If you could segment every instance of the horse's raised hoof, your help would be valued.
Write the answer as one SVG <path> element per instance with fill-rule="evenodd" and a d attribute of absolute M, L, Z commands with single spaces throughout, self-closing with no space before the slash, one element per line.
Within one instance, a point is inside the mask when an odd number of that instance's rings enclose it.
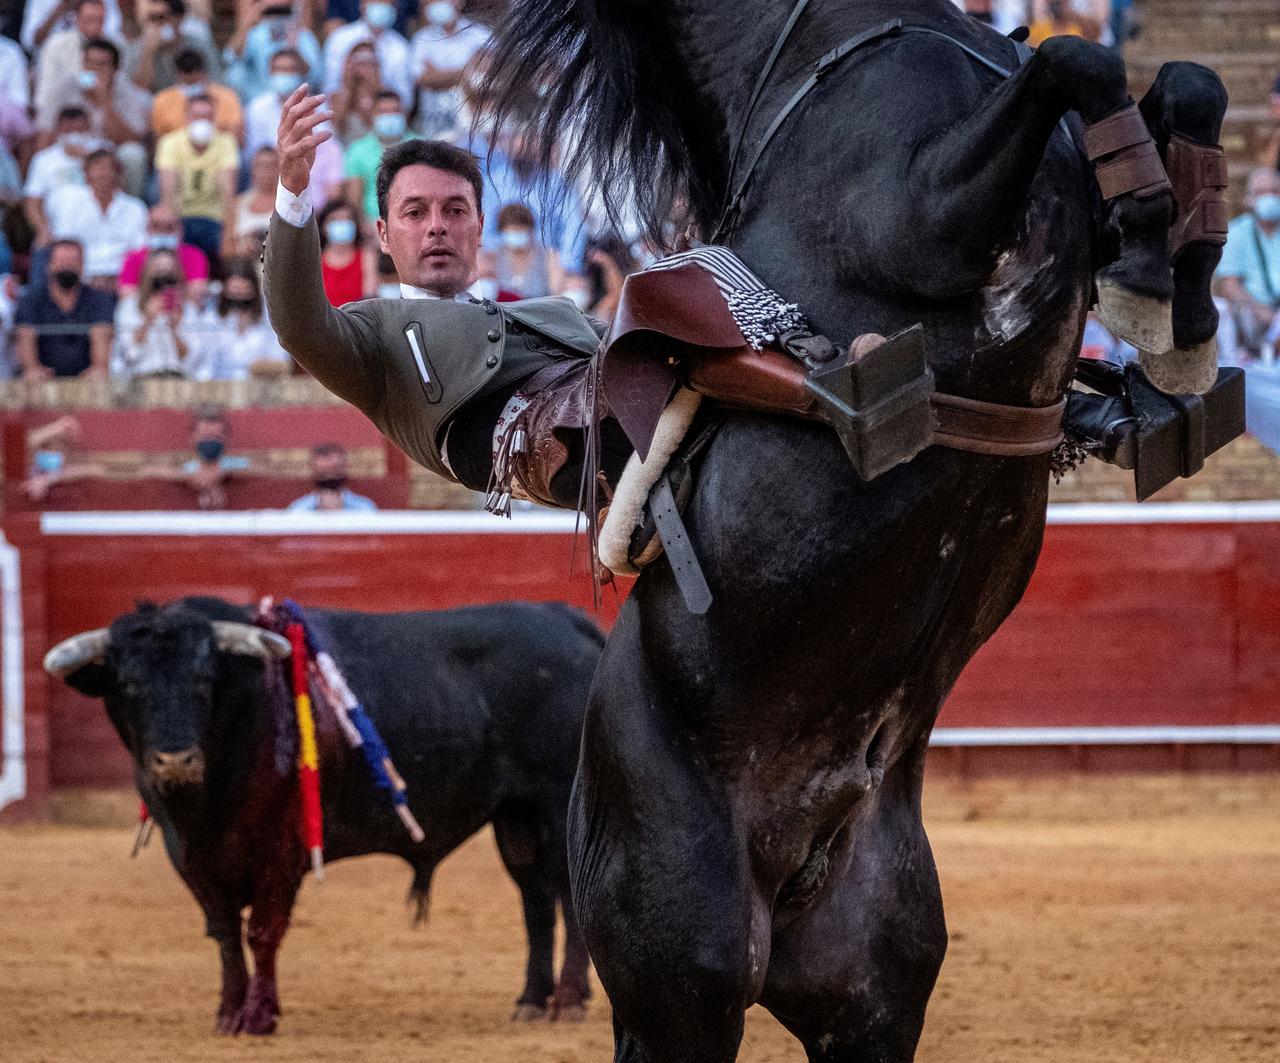
<path fill-rule="evenodd" d="M 587 1016 L 587 1009 L 585 1004 L 577 1004 L 553 1005 L 549 1017 L 550 1021 L 571 1024 L 576 1024 L 584 1022 Z"/>
<path fill-rule="evenodd" d="M 1172 300 L 1137 293 L 1115 282 L 1099 278 L 1098 283 L 1098 319 L 1117 338 L 1143 351 L 1165 352 L 1173 347 Z"/>
<path fill-rule="evenodd" d="M 1159 353 L 1143 349 L 1139 350 L 1139 362 L 1150 383 L 1164 394 L 1203 394 L 1210 390 L 1217 378 L 1218 370 L 1218 346 L 1216 337 L 1186 350 L 1174 347 Z"/>
<path fill-rule="evenodd" d="M 548 1015 L 548 1009 L 542 1005 L 522 1002 L 517 1004 L 516 1008 L 511 1017 L 511 1023 L 532 1023 L 546 1020 Z"/>

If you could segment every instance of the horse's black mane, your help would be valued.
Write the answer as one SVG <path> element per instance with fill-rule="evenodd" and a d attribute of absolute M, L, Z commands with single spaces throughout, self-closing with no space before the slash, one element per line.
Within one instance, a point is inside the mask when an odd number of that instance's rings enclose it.
<path fill-rule="evenodd" d="M 529 129 L 539 141 L 544 170 L 555 164 L 573 181 L 585 173 L 602 192 L 611 220 L 616 226 L 632 204 L 650 235 L 657 238 L 678 204 L 702 221 L 710 216 L 715 202 L 712 191 L 699 182 L 677 120 L 676 91 L 670 80 L 658 73 L 667 69 L 652 11 L 643 3 L 612 3 L 605 14 L 606 0 L 513 0 L 509 15 L 499 24 L 489 55 L 489 75 L 481 106 L 494 114 L 496 125 Z"/>

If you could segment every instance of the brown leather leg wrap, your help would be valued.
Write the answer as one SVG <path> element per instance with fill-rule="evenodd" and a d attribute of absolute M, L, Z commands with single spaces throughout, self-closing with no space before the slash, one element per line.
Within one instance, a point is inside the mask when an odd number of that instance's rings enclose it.
<path fill-rule="evenodd" d="M 1166 152 L 1166 167 L 1178 208 L 1178 217 L 1171 233 L 1171 253 L 1175 254 L 1188 243 L 1201 242 L 1224 245 L 1227 237 L 1228 210 L 1226 192 L 1228 185 L 1228 169 L 1224 150 L 1220 146 L 1200 144 L 1175 134 L 1170 139 Z"/>
<path fill-rule="evenodd" d="M 742 348 L 714 352 L 691 359 L 687 374 L 689 386 L 704 395 L 734 407 L 813 418 L 818 418 L 817 402 L 805 386 L 806 371 L 795 359 L 776 351 Z"/>
<path fill-rule="evenodd" d="M 1154 195 L 1172 187 L 1148 128 L 1135 103 L 1130 102 L 1125 108 L 1084 128 L 1083 136 L 1087 157 L 1095 164 L 1095 174 L 1104 199 L 1111 200 L 1121 195 L 1131 193 L 1144 197 Z"/>

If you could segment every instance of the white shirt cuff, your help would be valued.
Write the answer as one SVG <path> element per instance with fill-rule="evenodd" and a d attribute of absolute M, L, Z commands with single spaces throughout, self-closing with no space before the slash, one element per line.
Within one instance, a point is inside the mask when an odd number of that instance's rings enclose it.
<path fill-rule="evenodd" d="M 313 213 L 308 194 L 309 189 L 304 189 L 300 195 L 296 195 L 284 187 L 282 183 L 277 186 L 275 208 L 277 215 L 284 221 L 292 226 L 301 228 L 308 222 Z"/>

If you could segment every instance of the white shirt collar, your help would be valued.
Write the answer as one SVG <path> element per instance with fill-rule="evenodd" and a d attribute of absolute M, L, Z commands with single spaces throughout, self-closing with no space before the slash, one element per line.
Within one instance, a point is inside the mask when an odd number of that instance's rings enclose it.
<path fill-rule="evenodd" d="M 444 298 L 436 293 L 407 284 L 401 282 L 400 287 L 401 297 L 405 299 L 422 299 L 439 300 Z M 452 297 L 452 301 L 466 303 L 470 303 L 474 297 L 470 290 L 465 290 Z"/>

